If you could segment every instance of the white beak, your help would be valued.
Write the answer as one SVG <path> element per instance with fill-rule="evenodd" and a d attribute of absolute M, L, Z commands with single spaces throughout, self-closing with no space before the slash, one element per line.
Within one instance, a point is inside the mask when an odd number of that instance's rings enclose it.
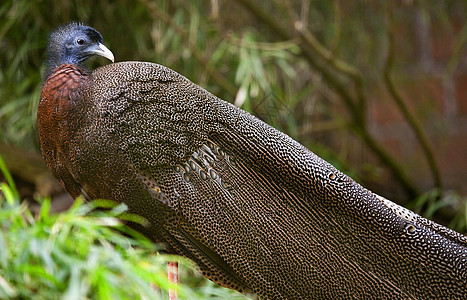
<path fill-rule="evenodd" d="M 113 53 L 104 45 L 105 44 L 99 43 L 99 47 L 98 51 L 97 49 L 92 52 L 95 54 L 104 57 L 108 59 L 113 62 L 114 62 L 114 57 Z"/>

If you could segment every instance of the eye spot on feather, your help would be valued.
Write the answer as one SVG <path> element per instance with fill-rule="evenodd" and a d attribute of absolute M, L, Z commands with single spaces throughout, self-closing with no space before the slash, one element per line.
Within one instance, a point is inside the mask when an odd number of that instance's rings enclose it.
<path fill-rule="evenodd" d="M 210 169 L 209 172 L 210 177 L 214 180 L 216 180 L 218 177 L 217 173 L 212 169 Z"/>
<path fill-rule="evenodd" d="M 417 230 L 415 226 L 411 224 L 407 224 L 405 228 L 405 231 L 408 233 L 406 234 L 413 235 L 415 234 Z"/>
<path fill-rule="evenodd" d="M 232 185 L 227 182 L 226 182 L 223 180 L 220 181 L 222 187 L 227 190 L 232 190 Z"/>
<path fill-rule="evenodd" d="M 334 180 L 336 177 L 337 176 L 333 173 L 332 173 L 330 174 L 329 175 L 329 179 Z"/>
<path fill-rule="evenodd" d="M 202 180 L 206 180 L 207 178 L 207 176 L 206 171 L 205 173 L 202 169 L 200 172 L 200 176 Z"/>
<path fill-rule="evenodd" d="M 207 155 L 203 157 L 206 159 L 206 160 L 208 164 L 212 164 L 213 162 L 213 158 L 211 156 Z"/>
<path fill-rule="evenodd" d="M 141 180 L 148 188 L 151 192 L 158 200 L 167 205 L 170 205 L 170 202 L 167 196 L 162 190 L 158 183 L 156 181 L 154 177 L 149 174 L 140 171 L 140 172 L 137 173 L 137 175 Z"/>

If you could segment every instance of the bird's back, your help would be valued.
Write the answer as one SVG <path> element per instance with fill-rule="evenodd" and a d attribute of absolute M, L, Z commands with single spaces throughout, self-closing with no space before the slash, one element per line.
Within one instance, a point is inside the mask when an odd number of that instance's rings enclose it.
<path fill-rule="evenodd" d="M 89 105 L 85 112 L 81 137 L 75 141 L 73 176 L 90 198 L 108 198 L 127 203 L 131 209 L 147 218 L 153 224 L 146 232 L 153 239 L 167 244 L 170 251 L 187 256 L 195 261 L 206 276 L 226 286 L 243 291 L 252 290 L 267 299 L 318 298 L 365 298 L 371 294 L 378 298 L 440 297 L 450 295 L 459 297 L 465 292 L 467 256 L 465 245 L 445 237 L 397 213 L 377 197 L 293 140 L 247 113 L 216 97 L 175 72 L 160 65 L 138 62 L 122 62 L 99 68 L 91 74 L 92 85 L 85 98 Z"/>

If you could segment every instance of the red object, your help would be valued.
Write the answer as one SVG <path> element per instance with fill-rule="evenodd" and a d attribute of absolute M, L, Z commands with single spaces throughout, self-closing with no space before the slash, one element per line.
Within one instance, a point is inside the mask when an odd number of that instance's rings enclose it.
<path fill-rule="evenodd" d="M 169 282 L 174 284 L 177 285 L 178 283 L 178 263 L 176 262 L 168 262 L 167 266 L 168 272 L 168 278 Z M 177 300 L 178 298 L 178 294 L 177 290 L 178 288 L 177 286 L 174 288 L 170 288 L 169 291 L 169 299 L 172 300 Z"/>

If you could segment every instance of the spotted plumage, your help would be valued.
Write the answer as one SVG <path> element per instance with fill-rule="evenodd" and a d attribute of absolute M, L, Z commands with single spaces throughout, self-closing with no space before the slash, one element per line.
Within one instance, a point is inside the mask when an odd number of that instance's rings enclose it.
<path fill-rule="evenodd" d="M 83 194 L 90 198 L 106 198 L 126 203 L 131 211 L 147 218 L 149 226 L 137 228 L 154 241 L 164 243 L 168 252 L 183 255 L 195 261 L 205 276 L 222 285 L 244 292 L 254 292 L 264 299 L 311 299 L 378 298 L 382 299 L 465 298 L 467 283 L 467 244 L 466 237 L 421 217 L 367 190 L 295 141 L 244 111 L 216 97 L 170 69 L 157 64 L 142 62 L 123 62 L 111 64 L 88 73 L 80 64 L 51 62 L 42 90 L 38 113 L 39 132 L 44 160 L 73 197 Z M 81 32 L 80 25 L 72 23 L 64 32 Z M 50 43 L 61 43 L 63 37 L 59 33 L 60 39 L 51 38 Z"/>

